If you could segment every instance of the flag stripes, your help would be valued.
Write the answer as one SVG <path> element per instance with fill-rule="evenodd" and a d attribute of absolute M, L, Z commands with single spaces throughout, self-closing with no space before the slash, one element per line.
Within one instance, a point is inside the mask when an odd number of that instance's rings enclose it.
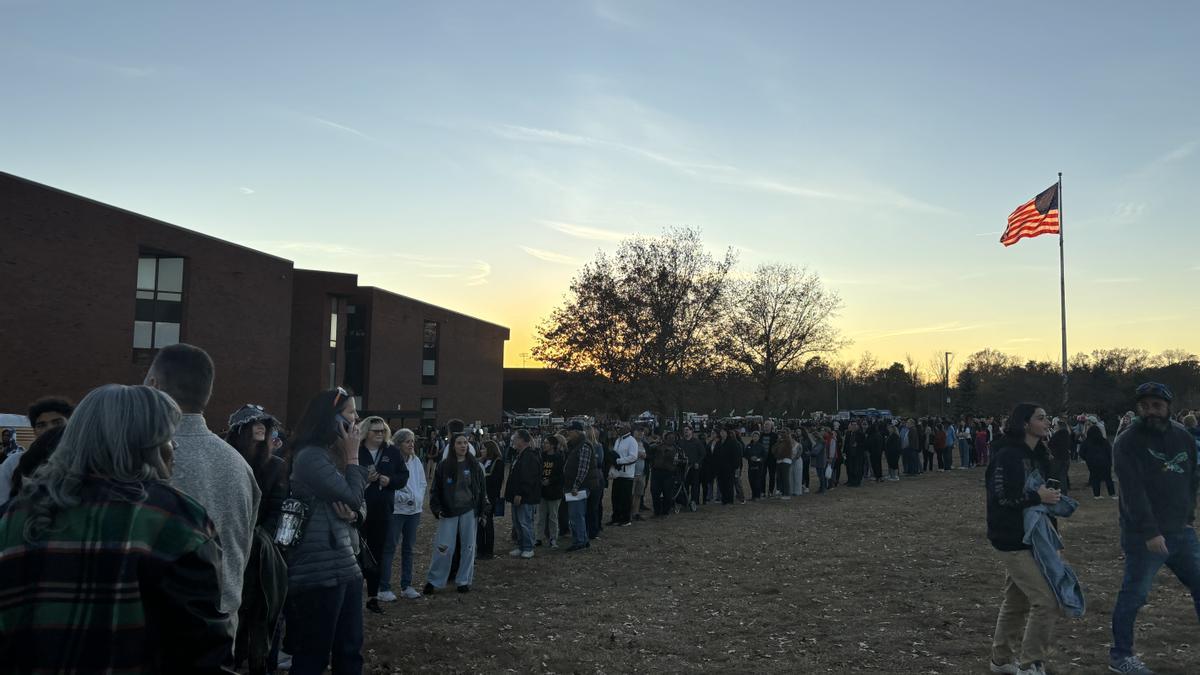
<path fill-rule="evenodd" d="M 1011 246 L 1021 239 L 1039 236 L 1045 234 L 1056 234 L 1060 232 L 1060 225 L 1058 203 L 1058 184 L 1056 183 L 1033 199 L 1020 206 L 1008 217 L 1007 226 L 999 241 L 1005 246 Z"/>

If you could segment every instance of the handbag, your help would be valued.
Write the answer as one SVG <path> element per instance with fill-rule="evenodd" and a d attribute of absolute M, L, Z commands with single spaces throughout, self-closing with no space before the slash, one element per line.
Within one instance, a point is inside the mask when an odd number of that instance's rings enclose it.
<path fill-rule="evenodd" d="M 285 549 L 294 547 L 302 541 L 305 527 L 307 523 L 309 514 L 309 508 L 301 499 L 290 497 L 281 504 L 281 514 L 273 540 L 275 544 Z"/>
<path fill-rule="evenodd" d="M 364 574 L 371 575 L 376 574 L 379 568 L 378 562 L 364 539 L 360 541 L 360 549 L 357 558 L 360 568 Z"/>

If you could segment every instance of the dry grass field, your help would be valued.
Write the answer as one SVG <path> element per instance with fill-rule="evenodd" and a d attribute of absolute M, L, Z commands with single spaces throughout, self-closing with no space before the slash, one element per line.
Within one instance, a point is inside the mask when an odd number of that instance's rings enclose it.
<path fill-rule="evenodd" d="M 444 592 L 432 597 L 389 604 L 385 616 L 366 614 L 367 672 L 600 673 L 656 672 L 793 673 L 985 673 L 1003 576 L 984 535 L 983 469 L 942 473 L 817 495 L 730 506 L 704 506 L 700 511 L 647 520 L 626 528 L 607 528 L 590 550 L 571 554 L 539 548 L 533 560 L 496 559 L 479 563 L 471 594 Z M 1054 673 L 1105 673 L 1110 613 L 1122 576 L 1115 500 L 1093 500 L 1085 486 L 1079 512 L 1062 526 L 1069 559 L 1082 579 L 1089 607 L 1084 619 L 1060 621 L 1056 638 L 1057 652 L 1048 665 Z M 1200 673 L 1200 630 L 1187 592 L 1165 569 L 1139 619 L 1137 648 L 1159 673 Z M 424 516 L 414 575 L 418 589 L 424 583 L 434 519 Z M 499 549 L 507 550 L 508 522 L 497 523 Z M 1077 464 L 1073 484 L 1083 485 L 1087 469 Z"/>

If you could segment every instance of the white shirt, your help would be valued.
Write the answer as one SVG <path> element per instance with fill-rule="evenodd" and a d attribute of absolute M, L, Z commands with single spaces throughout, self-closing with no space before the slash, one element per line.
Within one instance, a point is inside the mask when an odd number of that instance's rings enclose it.
<path fill-rule="evenodd" d="M 419 514 L 423 511 L 427 486 L 426 474 L 421 459 L 415 454 L 404 463 L 409 471 L 409 477 L 405 487 L 394 492 L 394 515 L 414 515 Z"/>
<path fill-rule="evenodd" d="M 618 456 L 615 464 L 608 474 L 612 478 L 634 478 L 634 465 L 638 459 L 639 445 L 637 439 L 632 434 L 626 434 L 617 440 L 614 449 Z"/>

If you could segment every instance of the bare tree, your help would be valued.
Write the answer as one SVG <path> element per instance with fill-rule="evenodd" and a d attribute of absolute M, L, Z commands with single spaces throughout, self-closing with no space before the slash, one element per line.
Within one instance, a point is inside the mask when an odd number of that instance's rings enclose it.
<path fill-rule="evenodd" d="M 825 288 L 818 274 L 807 269 L 784 264 L 759 265 L 751 278 L 732 282 L 726 305 L 719 346 L 721 353 L 758 383 L 762 391 L 764 411 L 770 411 L 773 393 L 781 375 L 798 369 L 807 357 L 818 354 L 834 352 L 848 344 L 831 322 L 843 305 L 837 293 Z"/>
<path fill-rule="evenodd" d="M 573 278 L 567 300 L 540 326 L 532 353 L 536 359 L 563 370 L 598 374 L 628 393 L 631 387 L 644 386 L 663 414 L 672 412 L 683 378 L 693 373 L 712 357 L 718 307 L 726 288 L 728 274 L 737 257 L 731 248 L 719 260 L 705 250 L 698 229 L 669 228 L 659 237 L 639 236 L 623 240 L 612 258 L 601 252 Z"/>

